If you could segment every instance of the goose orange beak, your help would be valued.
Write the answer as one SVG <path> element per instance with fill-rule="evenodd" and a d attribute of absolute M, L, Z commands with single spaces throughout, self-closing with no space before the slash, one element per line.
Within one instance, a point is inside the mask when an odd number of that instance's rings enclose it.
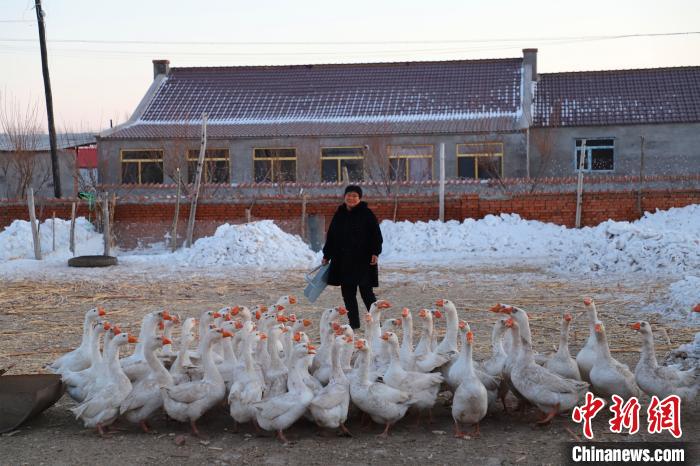
<path fill-rule="evenodd" d="M 700 303 L 699 303 L 695 305 L 692 310 L 694 311 L 692 312 L 700 312 Z"/>
<path fill-rule="evenodd" d="M 103 316 L 106 315 L 106 312 L 104 308 L 100 307 L 98 309 L 98 314 L 99 316 Z"/>
<path fill-rule="evenodd" d="M 421 309 L 418 314 L 420 316 L 418 317 L 425 318 L 427 315 L 427 311 L 425 309 Z"/>
<path fill-rule="evenodd" d="M 394 319 L 393 324 L 397 326 L 400 326 L 402 323 L 402 319 L 400 318 L 396 318 L 398 319 Z"/>
<path fill-rule="evenodd" d="M 501 312 L 507 314 L 512 314 L 513 308 L 512 306 L 502 306 L 500 313 Z"/>
<path fill-rule="evenodd" d="M 352 336 L 346 336 L 344 339 L 345 342 L 348 343 L 352 343 L 354 340 Z"/>
<path fill-rule="evenodd" d="M 234 334 L 228 331 L 224 330 L 222 333 L 222 337 L 225 338 L 234 336 L 232 335 Z"/>
<path fill-rule="evenodd" d="M 340 329 L 340 325 L 336 322 L 332 322 L 331 325 L 331 326 L 334 331 L 338 331 Z"/>
<path fill-rule="evenodd" d="M 287 323 L 289 320 L 288 318 L 282 315 L 281 315 L 277 317 L 277 322 L 283 323 Z"/>
<path fill-rule="evenodd" d="M 289 321 L 293 323 L 297 321 L 297 317 L 296 314 L 291 314 L 287 317 Z"/>
<path fill-rule="evenodd" d="M 385 332 L 381 337 L 383 340 L 388 341 L 389 339 L 389 333 L 387 332 Z"/>
<path fill-rule="evenodd" d="M 116 325 L 112 328 L 112 332 L 113 332 L 115 336 L 120 334 L 121 332 L 122 334 L 121 328 L 117 325 Z"/>
<path fill-rule="evenodd" d="M 405 318 L 409 316 L 410 312 L 411 311 L 407 308 L 403 308 L 402 311 L 402 317 Z"/>
<path fill-rule="evenodd" d="M 135 336 L 130 335 L 128 338 L 128 343 L 133 343 L 131 344 L 138 343 L 138 338 Z"/>
<path fill-rule="evenodd" d="M 348 314 L 347 313 L 347 309 L 344 306 L 339 306 L 337 309 L 338 312 L 340 316 Z"/>
<path fill-rule="evenodd" d="M 434 316 L 439 319 L 442 318 L 442 313 L 438 310 L 434 310 L 433 313 Z"/>
<path fill-rule="evenodd" d="M 363 349 L 364 347 L 364 342 L 360 340 L 359 340 L 355 342 L 355 348 L 359 350 Z"/>
<path fill-rule="evenodd" d="M 243 323 L 240 321 L 236 321 L 235 324 L 235 328 L 238 329 L 242 329 L 243 327 Z"/>
<path fill-rule="evenodd" d="M 260 339 L 263 340 L 267 339 L 268 338 L 266 333 L 262 332 L 260 334 Z"/>
<path fill-rule="evenodd" d="M 106 331 L 110 330 L 111 326 L 112 325 L 108 322 L 105 322 L 103 326 L 103 329 Z"/>
<path fill-rule="evenodd" d="M 310 350 L 316 350 L 316 347 L 314 345 L 308 344 L 307 347 Z"/>
<path fill-rule="evenodd" d="M 233 316 L 237 316 L 240 311 L 240 307 L 238 305 L 231 307 L 231 311 L 230 311 Z"/>
<path fill-rule="evenodd" d="M 164 330 L 165 328 L 164 322 L 162 321 L 160 321 L 158 325 L 158 326 L 160 330 Z"/>
<path fill-rule="evenodd" d="M 162 319 L 165 320 L 172 320 L 172 317 L 167 310 L 164 310 L 162 313 Z"/>
<path fill-rule="evenodd" d="M 169 338 L 165 337 L 162 337 L 162 345 L 168 345 L 172 344 L 172 342 Z"/>
<path fill-rule="evenodd" d="M 583 301 L 584 305 L 589 306 L 591 305 L 593 301 L 592 298 L 588 297 L 585 297 Z"/>
<path fill-rule="evenodd" d="M 386 300 L 382 300 L 378 303 L 377 307 L 381 309 L 386 309 L 391 307 L 392 306 L 390 302 Z"/>
<path fill-rule="evenodd" d="M 490 312 L 494 312 L 497 313 L 502 312 L 503 305 L 499 303 L 496 304 L 490 308 L 489 309 Z"/>
<path fill-rule="evenodd" d="M 298 332 L 294 334 L 293 338 L 295 342 L 300 342 L 301 340 L 301 334 L 302 333 Z"/>
<path fill-rule="evenodd" d="M 464 321 L 460 321 L 459 324 L 459 328 L 462 329 L 466 328 L 466 322 Z"/>
<path fill-rule="evenodd" d="M 595 331 L 599 333 L 602 331 L 602 325 L 600 323 L 596 323 L 598 324 L 595 324 Z"/>
<path fill-rule="evenodd" d="M 307 319 L 303 319 L 303 321 L 302 321 L 304 326 L 307 327 L 311 325 L 312 324 L 311 320 Z"/>
<path fill-rule="evenodd" d="M 219 318 L 223 316 L 217 311 L 218 312 L 214 312 L 212 315 L 213 318 Z"/>
<path fill-rule="evenodd" d="M 435 305 L 439 307 L 443 307 L 444 305 L 444 299 L 438 299 L 435 303 Z"/>
<path fill-rule="evenodd" d="M 514 322 L 512 318 L 512 317 L 505 320 L 505 326 L 509 328 L 511 328 L 512 327 Z"/>
<path fill-rule="evenodd" d="M 634 330 L 639 331 L 641 328 L 641 324 L 640 322 L 637 322 L 630 324 L 629 327 Z"/>
<path fill-rule="evenodd" d="M 570 322 L 572 319 L 573 318 L 571 314 L 569 313 L 565 313 L 563 316 L 564 320 L 568 322 Z"/>
<path fill-rule="evenodd" d="M 294 295 L 290 295 L 289 298 L 289 303 L 292 304 L 296 304 L 297 302 L 297 297 Z"/>
<path fill-rule="evenodd" d="M 469 331 L 466 334 L 466 341 L 471 344 L 472 342 L 473 344 L 473 332 Z"/>
<path fill-rule="evenodd" d="M 260 320 L 260 319 L 262 315 L 260 311 L 258 309 L 255 314 L 255 318 L 256 320 Z"/>
<path fill-rule="evenodd" d="M 265 305 L 261 305 L 259 308 L 260 311 L 262 312 L 266 312 L 268 311 L 268 307 Z"/>

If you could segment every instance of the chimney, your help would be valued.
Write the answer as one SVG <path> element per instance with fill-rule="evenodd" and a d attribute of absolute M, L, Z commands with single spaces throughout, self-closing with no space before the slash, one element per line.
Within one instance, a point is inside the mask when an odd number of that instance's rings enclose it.
<path fill-rule="evenodd" d="M 169 60 L 152 60 L 153 65 L 154 79 L 159 75 L 163 74 L 164 75 L 168 75 L 170 67 L 169 66 L 170 63 Z"/>
<path fill-rule="evenodd" d="M 523 50 L 523 64 L 525 65 L 529 64 L 531 68 L 532 74 L 532 81 L 538 81 L 537 66 L 537 56 L 538 48 L 527 48 Z"/>

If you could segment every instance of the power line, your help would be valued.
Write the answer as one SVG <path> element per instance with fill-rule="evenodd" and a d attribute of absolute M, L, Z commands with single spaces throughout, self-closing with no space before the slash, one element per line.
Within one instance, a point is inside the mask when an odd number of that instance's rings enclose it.
<path fill-rule="evenodd" d="M 284 45 L 376 45 L 399 44 L 449 44 L 472 43 L 483 43 L 537 41 L 556 41 L 605 40 L 611 40 L 629 38 L 682 36 L 689 35 L 699 35 L 700 31 L 684 31 L 682 32 L 646 33 L 608 35 L 575 36 L 503 38 L 451 40 L 425 40 L 403 41 L 323 41 L 319 42 L 297 41 L 276 42 L 272 41 L 166 41 L 144 40 L 108 40 L 86 39 L 58 39 L 50 40 L 51 43 L 75 43 L 98 44 L 120 44 L 143 45 L 149 44 L 160 45 L 273 45 L 277 46 Z M 0 42 L 34 42 L 36 39 L 10 38 L 0 38 Z"/>

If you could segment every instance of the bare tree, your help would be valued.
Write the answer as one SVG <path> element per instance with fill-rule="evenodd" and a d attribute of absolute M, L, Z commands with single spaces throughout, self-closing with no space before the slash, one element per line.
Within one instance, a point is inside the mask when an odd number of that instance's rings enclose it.
<path fill-rule="evenodd" d="M 7 183 L 6 192 L 7 197 L 25 198 L 29 187 L 34 187 L 37 192 L 49 183 L 51 179 L 50 163 L 42 162 L 42 158 L 38 151 L 40 145 L 41 129 L 39 123 L 37 103 L 27 104 L 26 108 L 22 108 L 17 101 L 4 99 L 0 107 L 0 129 L 7 139 L 12 151 L 3 157 L 0 167 Z"/>

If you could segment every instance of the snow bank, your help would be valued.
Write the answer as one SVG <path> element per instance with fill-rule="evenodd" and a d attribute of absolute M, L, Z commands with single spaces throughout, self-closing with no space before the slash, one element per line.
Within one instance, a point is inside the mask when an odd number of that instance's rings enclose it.
<path fill-rule="evenodd" d="M 266 220 L 239 225 L 226 224 L 219 226 L 213 236 L 201 238 L 195 242 L 191 248 L 185 248 L 180 250 L 174 255 L 174 259 L 182 264 L 200 267 L 219 266 L 247 266 L 264 267 L 272 269 L 309 268 L 315 259 L 315 255 L 308 246 L 299 236 L 288 234 L 283 231 L 270 220 Z"/>
<path fill-rule="evenodd" d="M 20 259 L 34 259 L 34 250 L 30 222 L 21 220 L 15 220 L 0 233 L 0 261 L 6 261 Z M 41 223 L 39 230 L 42 254 L 45 258 L 58 257 L 63 257 L 70 254 L 69 250 L 70 232 L 70 220 L 55 219 L 56 251 L 53 253 L 52 230 L 52 218 Z M 95 232 L 94 226 L 83 217 L 78 217 L 76 221 L 75 233 L 77 246 L 87 242 L 101 241 L 102 235 Z"/>

